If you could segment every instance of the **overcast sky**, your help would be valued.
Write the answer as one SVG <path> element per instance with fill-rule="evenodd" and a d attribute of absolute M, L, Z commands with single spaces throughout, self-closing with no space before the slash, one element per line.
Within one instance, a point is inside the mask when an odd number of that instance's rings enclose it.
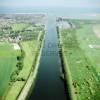
<path fill-rule="evenodd" d="M 0 0 L 0 8 L 25 8 L 25 7 L 29 8 L 42 7 L 46 8 L 46 7 L 50 8 L 51 7 L 66 7 L 81 8 L 85 8 L 83 7 L 88 8 L 100 8 L 100 0 Z"/>

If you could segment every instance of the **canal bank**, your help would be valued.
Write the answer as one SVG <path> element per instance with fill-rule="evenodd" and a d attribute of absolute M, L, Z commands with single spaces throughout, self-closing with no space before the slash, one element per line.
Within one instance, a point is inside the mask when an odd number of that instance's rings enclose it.
<path fill-rule="evenodd" d="M 39 66 L 42 52 L 42 50 L 45 38 L 46 33 L 46 29 L 44 34 L 43 32 L 38 40 L 39 41 L 41 41 L 40 46 L 39 44 L 38 51 L 36 53 L 37 57 L 36 55 L 36 60 L 34 62 L 33 66 L 35 66 L 35 68 L 31 71 L 27 81 L 24 87 L 18 97 L 17 100 L 26 100 L 28 97 L 30 93 L 32 87 L 33 89 L 35 82 L 38 71 Z"/>
<path fill-rule="evenodd" d="M 59 41 L 59 53 L 61 60 L 62 66 L 62 70 L 63 74 L 62 72 L 63 76 L 63 80 L 65 81 L 66 93 L 67 91 L 69 95 L 69 99 L 72 100 L 76 100 L 76 97 L 74 93 L 75 91 L 72 85 L 73 84 L 70 71 L 69 66 L 65 58 L 65 54 L 64 56 L 65 52 L 64 54 L 65 51 L 62 45 L 63 45 L 62 42 L 63 44 L 62 40 L 61 31 L 60 33 L 60 29 L 57 25 L 56 30 L 57 30 L 57 34 Z"/>
<path fill-rule="evenodd" d="M 47 100 L 69 100 L 66 95 L 64 83 L 60 78 L 61 73 L 60 71 L 61 67 L 62 69 L 61 62 L 59 54 L 58 41 L 56 27 L 56 19 L 53 15 L 51 18 L 51 15 L 48 19 L 48 33 L 47 33 L 43 49 L 42 54 L 41 60 L 38 73 L 36 81 L 36 84 L 29 98 L 29 100 L 42 100 L 40 99 Z"/>

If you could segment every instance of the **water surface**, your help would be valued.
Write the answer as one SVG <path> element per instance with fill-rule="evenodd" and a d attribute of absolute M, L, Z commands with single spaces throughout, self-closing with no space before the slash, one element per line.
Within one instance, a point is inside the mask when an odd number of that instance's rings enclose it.
<path fill-rule="evenodd" d="M 43 50 L 40 64 L 37 78 L 36 86 L 35 86 L 34 90 L 33 90 L 29 100 L 42 100 L 40 99 L 45 100 L 67 100 L 66 97 L 64 83 L 60 78 L 60 73 L 61 75 L 60 69 L 61 65 L 60 60 L 60 58 L 58 54 L 58 45 L 57 47 L 58 41 L 56 29 L 56 21 L 55 17 L 51 17 L 50 15 L 48 22 L 48 32 L 46 36 L 45 42 Z"/>

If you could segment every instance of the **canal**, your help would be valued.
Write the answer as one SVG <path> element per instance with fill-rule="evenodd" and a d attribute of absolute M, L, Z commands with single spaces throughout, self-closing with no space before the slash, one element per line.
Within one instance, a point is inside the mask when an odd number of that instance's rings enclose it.
<path fill-rule="evenodd" d="M 63 82 L 60 78 L 61 73 L 60 70 L 61 64 L 59 55 L 58 46 L 57 47 L 58 41 L 56 29 L 56 18 L 52 16 L 49 16 L 48 19 L 48 31 L 45 38 L 45 41 L 42 53 L 42 55 L 41 59 L 38 73 L 36 83 L 36 85 L 33 90 L 29 98 L 29 100 L 69 100 L 67 99 L 68 97 L 66 96 L 67 92 L 65 94 L 65 89 L 64 80 Z"/>

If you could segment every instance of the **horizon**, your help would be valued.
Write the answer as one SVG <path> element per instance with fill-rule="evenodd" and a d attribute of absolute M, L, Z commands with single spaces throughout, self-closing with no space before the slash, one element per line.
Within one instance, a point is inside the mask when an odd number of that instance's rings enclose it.
<path fill-rule="evenodd" d="M 68 1 L 70 0 L 21 0 L 23 1 L 17 0 L 1 0 L 0 5 L 0 13 L 46 13 L 58 15 L 62 15 L 63 17 L 63 15 L 72 16 L 72 15 L 77 16 L 77 14 L 80 14 L 82 16 L 92 17 L 99 18 L 100 20 L 99 16 L 100 18 L 100 1 L 98 0 L 74 0 L 76 1 L 72 0 Z"/>

